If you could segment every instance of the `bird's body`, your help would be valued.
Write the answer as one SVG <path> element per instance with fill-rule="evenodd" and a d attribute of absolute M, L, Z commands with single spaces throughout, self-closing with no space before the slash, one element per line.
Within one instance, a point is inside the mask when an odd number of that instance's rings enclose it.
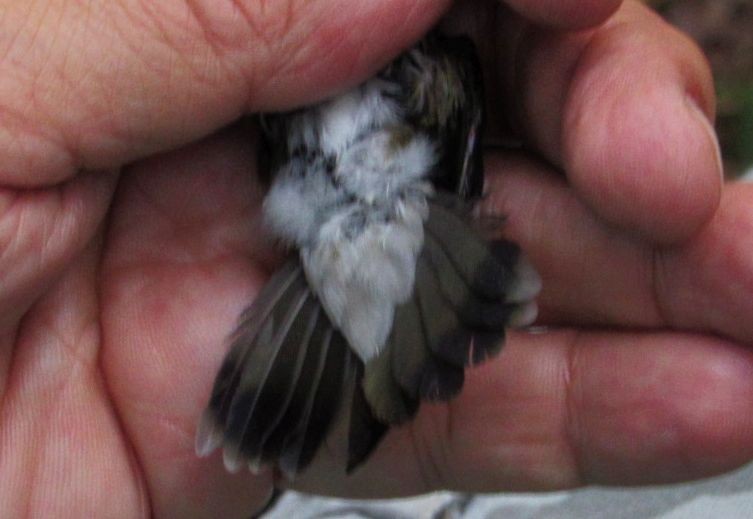
<path fill-rule="evenodd" d="M 298 249 L 307 279 L 333 323 L 345 336 L 351 346 L 364 362 L 375 356 L 383 346 L 390 329 L 395 306 L 407 300 L 413 290 L 416 259 L 423 241 L 423 223 L 428 213 L 427 196 L 433 191 L 427 177 L 436 162 L 436 149 L 428 137 L 421 135 L 399 142 L 399 132 L 405 128 L 400 107 L 390 94 L 396 89 L 393 83 L 376 78 L 335 99 L 325 102 L 313 109 L 288 116 L 287 147 L 300 152 L 279 169 L 264 203 L 265 222 L 275 234 Z"/>
<path fill-rule="evenodd" d="M 349 469 L 369 455 L 388 425 L 401 423 L 414 415 L 421 400 L 447 400 L 462 387 L 464 367 L 486 359 L 500 348 L 505 326 L 527 324 L 536 313 L 532 300 L 538 289 L 538 279 L 511 242 L 487 243 L 473 227 L 467 205 L 482 192 L 480 137 L 482 121 L 481 75 L 469 40 L 430 35 L 372 79 L 335 98 L 295 112 L 265 116 L 262 122 L 265 151 L 262 162 L 272 181 L 264 205 L 264 221 L 274 235 L 298 253 L 269 282 L 243 316 L 217 380 L 197 437 L 197 450 L 204 454 L 223 444 L 226 465 L 273 463 L 292 476 L 310 463 L 338 415 L 349 421 Z"/>

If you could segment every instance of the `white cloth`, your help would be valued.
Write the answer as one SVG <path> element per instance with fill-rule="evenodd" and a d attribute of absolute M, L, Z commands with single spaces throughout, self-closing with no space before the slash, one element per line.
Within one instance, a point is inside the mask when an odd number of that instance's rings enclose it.
<path fill-rule="evenodd" d="M 371 501 L 355 501 L 316 497 L 290 492 L 286 493 L 264 519 L 318 519 L 331 518 L 354 519 L 605 519 L 707 519 L 712 517 L 723 519 L 753 519 L 753 464 L 745 468 L 730 474 L 694 483 L 637 489 L 589 488 L 574 491 L 537 494 L 514 494 L 472 495 L 441 492 L 410 499 Z"/>

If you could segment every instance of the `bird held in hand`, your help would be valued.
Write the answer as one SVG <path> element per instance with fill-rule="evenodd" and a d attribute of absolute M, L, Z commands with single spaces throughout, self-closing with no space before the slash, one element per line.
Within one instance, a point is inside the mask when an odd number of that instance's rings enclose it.
<path fill-rule="evenodd" d="M 481 72 L 473 44 L 466 37 L 452 37 L 433 32 L 365 83 L 319 104 L 286 113 L 263 115 L 261 165 L 271 184 L 263 206 L 265 225 L 294 253 L 261 290 L 253 304 L 242 314 L 197 433 L 196 451 L 203 456 L 222 446 L 228 470 L 272 464 L 290 478 L 306 468 L 337 423 L 345 424 L 347 446 L 343 469 L 350 471 L 368 457 L 389 427 L 413 418 L 421 401 L 445 401 L 457 395 L 463 385 L 464 369 L 496 354 L 502 346 L 506 327 L 529 325 L 535 318 L 539 278 L 513 242 L 486 239 L 471 211 L 483 188 L 482 152 L 483 98 Z"/>

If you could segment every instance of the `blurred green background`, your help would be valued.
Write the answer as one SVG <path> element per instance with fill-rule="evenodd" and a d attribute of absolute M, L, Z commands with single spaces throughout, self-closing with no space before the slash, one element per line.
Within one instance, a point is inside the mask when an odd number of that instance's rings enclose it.
<path fill-rule="evenodd" d="M 648 2 L 668 20 L 693 37 L 701 46 L 708 57 L 715 74 L 718 102 L 718 114 L 717 127 L 728 176 L 734 177 L 753 166 L 753 0 L 656 0 Z"/>

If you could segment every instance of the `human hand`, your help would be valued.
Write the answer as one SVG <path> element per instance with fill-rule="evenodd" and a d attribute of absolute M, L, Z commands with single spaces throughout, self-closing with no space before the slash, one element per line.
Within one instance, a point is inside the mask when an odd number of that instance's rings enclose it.
<path fill-rule="evenodd" d="M 472 491 L 565 489 L 587 484 L 656 484 L 694 479 L 734 469 L 752 459 L 753 356 L 744 346 L 753 343 L 753 212 L 753 185 L 733 184 L 722 188 L 721 167 L 711 124 L 714 111 L 713 91 L 705 62 L 693 45 L 640 4 L 627 2 L 599 28 L 574 34 L 534 28 L 517 18 L 502 23 L 490 12 L 479 18 L 515 37 L 485 35 L 502 51 L 487 69 L 497 70 L 501 79 L 487 90 L 505 103 L 496 113 L 512 113 L 526 152 L 488 151 L 486 209 L 507 216 L 504 234 L 521 244 L 545 279 L 539 323 L 550 327 L 541 334 L 513 333 L 497 359 L 469 372 L 462 395 L 445 406 L 425 406 L 411 426 L 393 432 L 364 470 L 347 480 L 314 476 L 299 485 L 306 490 L 359 496 L 407 494 L 442 488 Z M 467 21 L 461 24 L 484 32 L 488 26 Z"/>
<path fill-rule="evenodd" d="M 447 5 L 393 1 L 363 8 L 344 0 L 335 8 L 310 2 L 287 13 L 265 3 L 245 5 L 249 11 L 213 12 L 176 1 L 123 17 L 123 3 L 85 19 L 73 8 L 52 27 L 41 22 L 30 59 L 14 59 L 32 37 L 28 29 L 6 45 L 0 92 L 20 85 L 23 95 L 3 96 L 0 181 L 3 185 L 0 222 L 0 333 L 4 340 L 4 386 L 0 439 L 1 500 L 14 510 L 43 515 L 243 516 L 262 504 L 271 487 L 271 476 L 226 475 L 218 459 L 198 460 L 192 451 L 195 424 L 224 351 L 223 340 L 249 296 L 263 283 L 271 263 L 256 218 L 260 194 L 255 182 L 250 131 L 238 125 L 177 151 L 138 162 L 119 175 L 119 165 L 198 139 L 244 112 L 305 103 L 368 75 L 435 22 Z M 391 433 L 369 463 L 346 482 L 326 472 L 326 459 L 298 484 L 310 489 L 349 495 L 389 496 L 446 487 L 479 490 L 562 488 L 585 483 L 647 483 L 697 477 L 733 468 L 750 458 L 753 356 L 734 344 L 749 342 L 753 261 L 745 205 L 753 193 L 741 186 L 727 188 L 717 211 L 721 183 L 714 139 L 705 118 L 686 101 L 688 92 L 711 118 L 713 101 L 708 73 L 696 49 L 636 4 L 627 4 L 599 30 L 573 35 L 530 32 L 493 69 L 512 72 L 489 84 L 518 86 L 498 97 L 521 100 L 520 130 L 533 150 L 567 174 L 564 178 L 530 155 L 489 152 L 489 207 L 510 216 L 503 232 L 520 242 L 544 275 L 541 322 L 564 327 L 541 335 L 512 334 L 500 358 L 469 373 L 464 394 L 447 406 L 425 406 L 413 424 Z M 580 28 L 608 16 L 616 3 L 516 1 L 531 18 Z M 50 43 L 62 26 L 72 44 Z M 26 8 L 19 3 L 4 23 Z M 485 42 L 496 35 L 478 29 Z M 499 34 L 500 49 L 511 42 Z"/>
<path fill-rule="evenodd" d="M 269 479 L 230 476 L 215 460 L 198 460 L 193 449 L 194 426 L 224 349 L 225 337 L 265 272 L 257 260 L 253 218 L 257 196 L 251 138 L 238 126 L 196 143 L 244 113 L 305 103 L 366 78 L 435 23 L 445 6 L 440 2 L 386 1 L 354 6 L 352 1 L 300 2 L 119 1 L 102 3 L 0 0 L 0 353 L 0 499 L 3 517 L 244 517 L 264 503 L 272 487 Z M 157 157 L 153 154 L 185 145 L 185 149 Z"/>

